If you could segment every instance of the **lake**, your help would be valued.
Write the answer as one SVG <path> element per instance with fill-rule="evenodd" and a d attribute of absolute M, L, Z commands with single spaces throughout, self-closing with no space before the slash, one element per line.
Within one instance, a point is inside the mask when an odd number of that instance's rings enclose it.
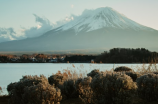
<path fill-rule="evenodd" d="M 2 87 L 3 91 L 3 95 L 8 93 L 6 89 L 8 84 L 12 83 L 10 82 L 16 82 L 20 80 L 18 79 L 21 79 L 23 75 L 38 75 L 42 74 L 46 76 L 47 78 L 54 73 L 54 74 L 58 72 L 59 71 L 63 71 L 65 69 L 72 70 L 76 70 L 78 72 L 82 72 L 86 77 L 86 74 L 90 72 L 90 71 L 94 69 L 98 69 L 102 71 L 109 70 L 110 70 L 119 66 L 126 66 L 131 68 L 135 70 L 141 67 L 142 67 L 143 64 L 100 64 L 82 63 L 73 63 L 75 64 L 67 63 L 34 63 L 6 63 L 4 64 L 0 64 L 0 86 Z M 147 67 L 148 65 L 149 64 L 144 65 Z"/>

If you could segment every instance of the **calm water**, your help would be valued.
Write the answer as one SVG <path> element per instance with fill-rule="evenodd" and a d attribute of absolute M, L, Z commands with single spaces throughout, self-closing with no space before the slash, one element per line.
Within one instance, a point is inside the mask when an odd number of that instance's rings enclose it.
<path fill-rule="evenodd" d="M 140 68 L 138 67 L 142 67 L 142 64 L 86 64 L 88 63 L 84 64 L 79 63 L 71 64 L 60 64 L 62 63 L 58 64 L 46 63 L 41 64 L 37 63 L 26 63 L 28 64 L 19 63 L 15 64 L 17 63 L 10 64 L 12 63 L 8 63 L 6 64 L 0 64 L 0 85 L 2 88 L 3 89 L 3 93 L 1 94 L 8 94 L 6 89 L 8 84 L 12 83 L 10 82 L 16 82 L 20 80 L 18 79 L 21 79 L 23 75 L 38 75 L 42 74 L 48 77 L 54 73 L 54 74 L 59 71 L 63 71 L 63 69 L 73 70 L 80 71 L 84 74 L 86 75 L 88 73 L 92 70 L 95 69 L 100 69 L 101 71 L 113 69 L 111 68 L 115 67 L 113 68 L 120 66 L 126 66 L 131 68 L 134 69 L 134 70 Z M 146 65 L 147 67 L 147 64 Z"/>

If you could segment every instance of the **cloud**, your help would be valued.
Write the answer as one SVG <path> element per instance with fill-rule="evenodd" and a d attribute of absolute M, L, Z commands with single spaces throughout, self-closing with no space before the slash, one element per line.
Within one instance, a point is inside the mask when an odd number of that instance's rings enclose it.
<path fill-rule="evenodd" d="M 35 17 L 35 21 L 40 24 L 36 25 L 38 26 L 32 27 L 28 29 L 22 28 L 26 30 L 24 31 L 23 31 L 25 36 L 28 38 L 37 37 L 42 35 L 48 31 L 54 28 L 56 28 L 74 19 L 72 16 L 67 17 L 69 16 L 67 16 L 64 20 L 56 21 L 55 23 L 51 23 L 48 19 L 40 17 L 35 14 L 33 14 Z"/>
<path fill-rule="evenodd" d="M 41 36 L 41 35 L 50 30 L 53 29 L 53 24 L 51 24 L 51 23 L 48 19 L 40 17 L 35 14 L 33 14 L 35 17 L 35 21 L 40 24 L 36 25 L 38 26 L 32 27 L 28 29 L 22 28 L 26 30 L 24 32 L 23 30 L 25 37 L 29 38 Z"/>
<path fill-rule="evenodd" d="M 41 29 L 41 25 L 37 25 L 38 30 L 40 27 Z"/>
<path fill-rule="evenodd" d="M 74 8 L 74 5 L 72 3 L 71 8 Z"/>
<path fill-rule="evenodd" d="M 67 23 L 74 19 L 75 15 L 73 15 L 65 17 L 65 19 L 60 20 L 53 23 L 51 23 L 48 19 L 43 17 L 39 17 L 38 15 L 34 14 L 33 14 L 35 18 L 35 22 L 38 24 L 35 26 L 33 26 L 29 28 L 21 27 L 18 31 L 14 32 L 16 31 L 12 28 L 0 28 L 0 42 L 10 41 L 14 40 L 18 40 L 28 38 L 37 37 L 42 35 L 48 31 L 55 28 L 62 26 L 62 25 Z"/>
<path fill-rule="evenodd" d="M 2 42 L 14 40 L 17 38 L 16 33 L 13 28 L 0 28 L 0 42 Z"/>

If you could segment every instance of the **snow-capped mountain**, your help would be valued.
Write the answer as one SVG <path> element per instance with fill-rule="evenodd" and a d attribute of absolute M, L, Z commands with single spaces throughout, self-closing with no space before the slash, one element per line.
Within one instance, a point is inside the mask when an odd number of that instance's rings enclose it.
<path fill-rule="evenodd" d="M 129 19 L 122 14 L 121 14 L 113 9 L 109 7 L 102 7 L 104 8 L 99 8 L 95 10 L 85 10 L 82 14 L 82 15 L 78 17 L 74 20 L 64 25 L 60 28 L 59 29 L 63 30 L 67 30 L 71 28 L 75 30 L 75 32 L 79 32 L 86 29 L 87 32 L 94 30 L 95 30 L 108 27 L 116 28 L 127 29 L 140 30 L 140 29 L 142 30 L 147 28 Z"/>
<path fill-rule="evenodd" d="M 79 16 L 77 16 L 71 21 L 62 26 L 47 32 L 41 36 L 39 37 L 21 40 L 8 42 L 0 43 L 0 52 L 9 52 L 7 51 L 16 52 L 36 52 L 50 52 L 54 51 L 59 52 L 70 52 L 75 51 L 79 53 L 80 51 L 87 52 L 92 51 L 90 52 L 95 52 L 99 53 L 109 49 L 118 47 L 127 48 L 146 48 L 150 50 L 156 50 L 158 51 L 157 45 L 158 43 L 157 38 L 158 40 L 158 31 L 148 27 L 144 26 L 133 21 L 128 18 L 122 14 L 121 14 L 115 10 L 109 7 L 103 7 L 93 10 L 86 10 Z"/>

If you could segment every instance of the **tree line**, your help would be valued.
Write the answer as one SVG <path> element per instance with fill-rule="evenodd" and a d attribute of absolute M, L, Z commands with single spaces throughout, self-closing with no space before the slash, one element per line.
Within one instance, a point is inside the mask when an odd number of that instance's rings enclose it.
<path fill-rule="evenodd" d="M 73 63 L 77 63 L 81 62 L 90 63 L 92 59 L 93 61 L 96 57 L 97 56 L 89 55 L 74 55 L 72 56 L 66 56 L 65 59 L 66 63 L 68 61 Z"/>
<path fill-rule="evenodd" d="M 58 62 L 65 63 L 65 62 L 76 63 L 91 63 L 89 62 L 93 61 L 97 63 L 145 63 L 158 62 L 158 53 L 156 52 L 152 52 L 144 48 L 135 48 L 137 49 L 129 48 L 114 48 L 107 51 L 105 51 L 99 55 L 66 55 L 65 59 L 60 61 L 60 55 L 55 57 L 58 59 Z M 49 58 L 48 60 L 49 55 L 42 54 L 38 54 L 34 55 L 34 58 L 39 61 L 32 61 L 32 59 L 30 59 L 30 56 L 26 54 L 23 54 L 16 62 L 20 63 L 21 62 L 29 63 L 34 62 L 49 62 Z M 0 54 L 0 62 L 4 63 L 7 62 L 12 62 L 15 60 L 11 60 L 13 56 L 14 58 L 15 56 L 16 55 L 5 56 L 1 56 Z"/>
<path fill-rule="evenodd" d="M 103 51 L 105 52 L 101 54 L 96 57 L 95 62 L 100 63 L 98 62 L 107 63 L 143 63 L 158 62 L 158 53 L 156 52 L 151 52 L 148 50 L 144 48 L 139 48 L 135 49 L 131 48 L 133 49 L 127 48 L 112 48 L 114 49 L 110 49 L 109 51 Z"/>

